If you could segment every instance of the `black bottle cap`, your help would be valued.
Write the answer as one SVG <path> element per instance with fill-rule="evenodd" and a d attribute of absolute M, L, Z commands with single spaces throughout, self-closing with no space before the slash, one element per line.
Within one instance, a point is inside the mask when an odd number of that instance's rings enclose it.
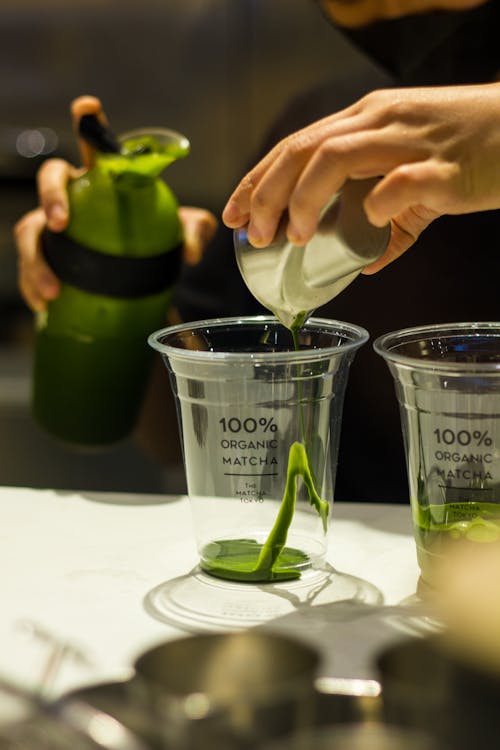
<path fill-rule="evenodd" d="M 78 130 L 81 137 L 91 145 L 95 147 L 98 151 L 105 153 L 120 153 L 121 149 L 120 145 L 115 135 L 99 121 L 96 115 L 90 114 L 86 114 L 80 118 Z"/>

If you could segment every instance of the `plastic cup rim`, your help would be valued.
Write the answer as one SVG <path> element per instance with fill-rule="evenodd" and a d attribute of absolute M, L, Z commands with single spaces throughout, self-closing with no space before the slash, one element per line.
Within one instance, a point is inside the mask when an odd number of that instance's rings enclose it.
<path fill-rule="evenodd" d="M 500 341 L 500 322 L 490 321 L 481 321 L 479 322 L 465 322 L 434 324 L 404 328 L 385 333 L 375 339 L 373 345 L 375 352 L 388 361 L 398 365 L 406 366 L 411 369 L 417 369 L 431 371 L 435 370 L 446 371 L 456 374 L 473 372 L 496 373 L 500 371 L 500 362 L 455 362 L 448 360 L 412 357 L 397 353 L 397 345 L 404 343 L 408 343 L 413 339 L 424 337 L 430 338 L 448 334 L 448 335 L 466 333 L 468 338 L 473 338 L 474 336 L 487 335 L 488 331 L 497 332 Z M 392 342 L 394 349 L 389 348 L 389 342 Z"/>
<path fill-rule="evenodd" d="M 214 318 L 189 322 L 165 327 L 150 334 L 147 340 L 149 345 L 163 355 L 169 355 L 189 360 L 208 361 L 230 361 L 234 362 L 263 361 L 267 362 L 290 361 L 309 361 L 322 359 L 333 354 L 344 354 L 355 351 L 368 341 L 369 337 L 368 331 L 362 327 L 352 323 L 324 318 L 309 318 L 304 325 L 301 330 L 311 327 L 318 328 L 336 329 L 340 332 L 348 332 L 357 336 L 357 339 L 335 346 L 297 351 L 292 350 L 275 352 L 234 352 L 191 350 L 162 343 L 158 340 L 163 336 L 198 328 L 230 326 L 268 324 L 282 325 L 276 317 L 271 315 L 258 315 L 221 318 Z"/>

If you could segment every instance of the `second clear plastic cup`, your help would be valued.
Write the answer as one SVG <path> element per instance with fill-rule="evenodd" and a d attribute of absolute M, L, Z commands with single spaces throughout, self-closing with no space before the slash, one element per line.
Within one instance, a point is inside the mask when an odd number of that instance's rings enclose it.
<path fill-rule="evenodd" d="M 394 379 L 399 402 L 407 460 L 410 495 L 418 558 L 423 580 L 432 582 L 435 567 L 455 541 L 474 543 L 500 540 L 500 323 L 466 323 L 432 325 L 392 332 L 377 339 L 374 344 L 375 349 L 387 362 Z"/>
<path fill-rule="evenodd" d="M 333 496 L 343 400 L 349 367 L 357 349 L 368 340 L 368 333 L 358 326 L 330 320 L 311 319 L 298 334 L 298 349 L 294 348 L 292 334 L 273 317 L 260 317 L 209 320 L 162 329 L 150 335 L 149 344 L 161 353 L 168 370 L 177 404 L 188 490 L 202 570 L 212 575 L 231 580 L 258 582 L 296 579 L 307 569 L 320 567 L 324 561 L 330 508 Z"/>

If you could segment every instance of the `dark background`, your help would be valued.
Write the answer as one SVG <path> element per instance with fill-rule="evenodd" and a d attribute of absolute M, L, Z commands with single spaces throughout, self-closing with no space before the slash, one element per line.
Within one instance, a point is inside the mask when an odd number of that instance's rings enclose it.
<path fill-rule="evenodd" d="M 313 0 L 143 0 L 134 3 L 119 0 L 1 0 L 0 15 L 0 484 L 58 488 L 174 492 L 184 490 L 183 470 L 177 459 L 166 469 L 146 454 L 134 438 L 101 454 L 79 454 L 53 441 L 33 424 L 29 410 L 33 319 L 17 291 L 15 250 L 12 238 L 13 223 L 36 203 L 35 172 L 43 159 L 55 155 L 77 160 L 69 116 L 69 101 L 83 92 L 100 96 L 115 132 L 147 125 L 166 126 L 184 133 L 193 144 L 189 158 L 171 167 L 165 177 L 183 204 L 206 206 L 218 213 L 274 119 L 291 97 L 349 70 L 355 75 L 359 61 L 339 34 L 325 22 Z"/>

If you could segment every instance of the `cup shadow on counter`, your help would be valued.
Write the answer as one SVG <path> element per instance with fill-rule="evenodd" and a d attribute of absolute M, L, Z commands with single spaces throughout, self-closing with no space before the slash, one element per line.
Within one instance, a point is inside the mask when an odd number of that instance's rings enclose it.
<path fill-rule="evenodd" d="M 312 610 L 316 611 L 321 604 L 348 601 L 376 605 L 382 602 L 382 593 L 372 584 L 360 578 L 338 571 L 327 563 L 320 569 L 311 569 L 295 581 L 258 584 L 223 580 L 206 574 L 197 566 L 187 574 L 161 583 L 146 594 L 144 601 L 144 609 L 152 617 L 190 632 L 232 631 L 257 626 L 293 613 Z"/>

